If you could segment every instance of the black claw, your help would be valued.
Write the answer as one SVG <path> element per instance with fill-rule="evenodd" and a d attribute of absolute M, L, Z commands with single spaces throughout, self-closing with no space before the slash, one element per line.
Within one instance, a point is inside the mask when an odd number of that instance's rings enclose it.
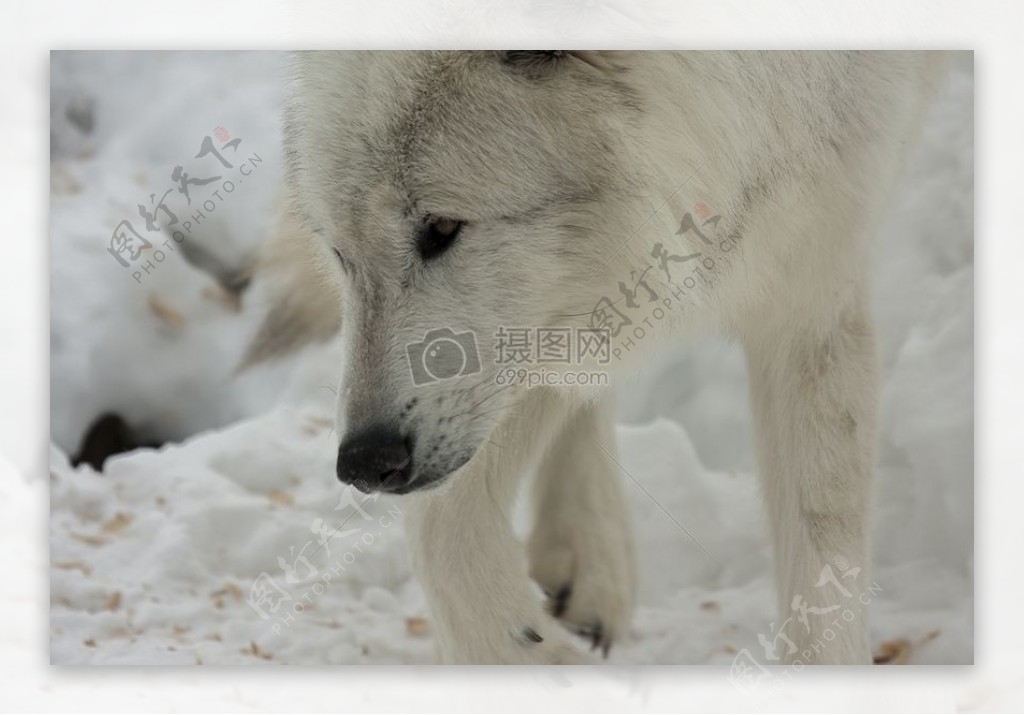
<path fill-rule="evenodd" d="M 604 641 L 602 648 L 602 653 L 604 658 L 607 659 L 609 654 L 612 643 L 610 639 Z"/>
<path fill-rule="evenodd" d="M 590 634 L 591 636 L 592 650 L 597 649 L 601 645 L 603 638 L 603 626 L 599 621 L 593 628 Z"/>
<path fill-rule="evenodd" d="M 538 634 L 532 627 L 527 627 L 523 630 L 522 634 L 525 639 L 534 643 L 540 643 L 544 641 L 543 637 Z"/>
<path fill-rule="evenodd" d="M 572 593 L 572 588 L 571 584 L 566 584 L 555 594 L 552 606 L 552 613 L 554 617 L 559 618 L 567 611 L 568 603 Z"/>

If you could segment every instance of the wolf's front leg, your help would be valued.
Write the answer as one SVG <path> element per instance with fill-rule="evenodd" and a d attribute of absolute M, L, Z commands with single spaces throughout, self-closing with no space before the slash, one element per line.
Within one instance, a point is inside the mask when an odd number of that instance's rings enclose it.
<path fill-rule="evenodd" d="M 548 664 L 589 662 L 571 643 L 571 636 L 544 609 L 536 587 L 529 578 L 524 549 L 514 534 L 509 517 L 522 471 L 529 463 L 530 456 L 544 452 L 548 436 L 556 432 L 568 411 L 566 403 L 548 390 L 530 390 L 469 463 L 452 476 L 450 483 L 436 490 L 406 497 L 408 508 L 406 521 L 413 566 L 427 595 L 442 662 L 465 664 Z"/>
<path fill-rule="evenodd" d="M 616 454 L 613 394 L 610 390 L 599 399 L 575 409 L 538 469 L 533 494 L 535 520 L 528 544 L 531 574 L 549 595 L 549 610 L 572 630 L 587 638 L 606 655 L 611 646 L 627 633 L 636 597 L 635 557 L 631 525 Z"/>
<path fill-rule="evenodd" d="M 781 618 L 759 636 L 766 653 L 788 662 L 840 664 L 872 662 L 865 609 L 873 594 L 868 576 L 868 514 L 874 459 L 877 368 L 872 324 L 862 302 L 810 327 L 783 319 L 746 340 L 761 474 L 773 539 L 776 580 Z"/>

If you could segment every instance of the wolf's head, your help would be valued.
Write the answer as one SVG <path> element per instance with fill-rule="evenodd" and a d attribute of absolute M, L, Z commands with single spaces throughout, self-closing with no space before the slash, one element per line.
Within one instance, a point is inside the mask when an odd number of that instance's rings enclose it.
<path fill-rule="evenodd" d="M 297 59 L 295 88 L 287 112 L 286 134 L 290 190 L 341 295 L 345 359 L 339 394 L 339 478 L 362 489 L 403 493 L 435 484 L 469 460 L 525 387 L 521 370 L 540 369 L 536 329 L 591 327 L 591 312 L 608 278 L 607 264 L 623 237 L 613 207 L 631 194 L 625 138 L 641 110 L 627 80 L 628 72 L 610 56 L 552 52 L 305 53 Z M 596 337 L 553 331 L 545 339 L 577 341 Z M 566 368 L 563 362 L 542 365 L 549 375 Z"/>

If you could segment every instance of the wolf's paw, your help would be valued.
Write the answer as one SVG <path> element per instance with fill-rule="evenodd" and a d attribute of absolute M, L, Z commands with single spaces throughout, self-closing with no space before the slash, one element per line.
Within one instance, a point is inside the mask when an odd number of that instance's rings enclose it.
<path fill-rule="evenodd" d="M 557 625 L 553 625 L 544 641 L 536 644 L 536 647 L 528 648 L 527 656 L 522 662 L 529 664 L 567 665 L 593 664 L 597 662 L 589 655 L 576 648 Z M 539 637 L 534 632 L 533 637 Z"/>
<path fill-rule="evenodd" d="M 441 662 L 448 664 L 494 664 L 551 665 L 593 664 L 595 659 L 575 647 L 568 633 L 554 620 L 539 610 L 533 618 L 527 620 L 535 625 L 500 630 L 476 629 L 459 633 L 452 631 L 452 637 L 439 644 Z"/>
<path fill-rule="evenodd" d="M 531 576 L 544 590 L 548 597 L 548 611 L 571 631 L 586 639 L 594 650 L 599 650 L 606 658 L 612 645 L 627 634 L 634 606 L 636 586 L 631 536 L 624 524 L 609 528 L 608 524 L 590 520 L 570 523 L 539 524 L 531 536 L 528 546 Z"/>

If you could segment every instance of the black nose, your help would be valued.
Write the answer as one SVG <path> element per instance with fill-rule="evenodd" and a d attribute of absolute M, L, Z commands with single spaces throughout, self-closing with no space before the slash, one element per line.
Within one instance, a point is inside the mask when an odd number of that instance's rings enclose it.
<path fill-rule="evenodd" d="M 408 440 L 391 428 L 384 426 L 375 426 L 347 437 L 340 446 L 336 468 L 338 478 L 343 482 L 354 486 L 364 493 L 379 491 L 391 492 L 399 490 L 406 485 L 412 470 L 411 448 Z"/>

